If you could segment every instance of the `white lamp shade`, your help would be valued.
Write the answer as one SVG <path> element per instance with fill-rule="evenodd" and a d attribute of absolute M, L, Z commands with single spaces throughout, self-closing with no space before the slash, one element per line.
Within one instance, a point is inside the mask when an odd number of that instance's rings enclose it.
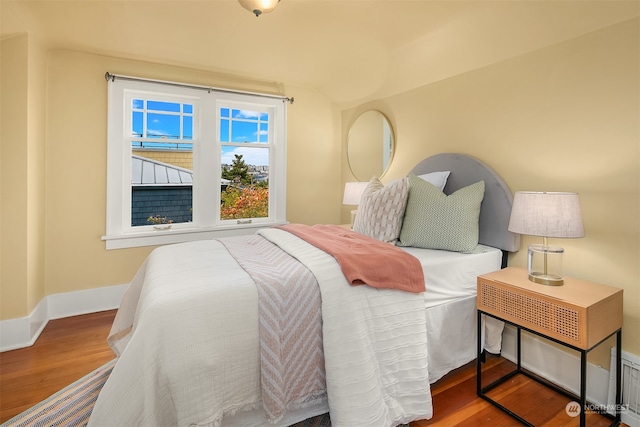
<path fill-rule="evenodd" d="M 347 182 L 345 185 L 344 195 L 343 200 L 343 204 L 348 205 L 359 205 L 361 197 L 368 183 L 366 182 Z"/>
<path fill-rule="evenodd" d="M 578 194 L 566 192 L 515 192 L 508 230 L 515 233 L 536 236 L 560 238 L 580 238 L 585 236 L 581 213 Z"/>
<path fill-rule="evenodd" d="M 268 13 L 274 10 L 278 4 L 280 0 L 238 0 L 242 7 L 258 16 L 265 13 Z"/>

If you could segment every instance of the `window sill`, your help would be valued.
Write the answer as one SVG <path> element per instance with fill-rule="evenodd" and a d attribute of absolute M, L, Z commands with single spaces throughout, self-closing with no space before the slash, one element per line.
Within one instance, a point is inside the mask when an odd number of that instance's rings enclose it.
<path fill-rule="evenodd" d="M 128 248 L 163 245 L 225 237 L 255 234 L 258 229 L 287 224 L 284 222 L 275 222 L 273 223 L 260 223 L 248 225 L 228 227 L 219 227 L 215 229 L 177 229 L 147 233 L 135 233 L 116 235 L 107 235 L 102 237 L 106 244 L 106 250 L 123 249 Z"/>

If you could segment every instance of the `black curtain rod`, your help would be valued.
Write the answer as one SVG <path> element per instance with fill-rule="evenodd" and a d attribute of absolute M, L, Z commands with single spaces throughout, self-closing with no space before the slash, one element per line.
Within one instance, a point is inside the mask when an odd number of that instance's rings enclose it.
<path fill-rule="evenodd" d="M 272 98 L 281 99 L 293 105 L 294 98 L 285 96 L 251 92 L 242 91 L 212 87 L 203 86 L 191 84 L 166 81 L 136 77 L 112 74 L 106 71 L 105 78 L 108 82 L 110 80 L 113 82 L 116 78 L 126 80 L 159 83 L 174 86 L 206 90 L 210 92 L 214 91 L 218 92 L 238 94 L 244 94 Z"/>

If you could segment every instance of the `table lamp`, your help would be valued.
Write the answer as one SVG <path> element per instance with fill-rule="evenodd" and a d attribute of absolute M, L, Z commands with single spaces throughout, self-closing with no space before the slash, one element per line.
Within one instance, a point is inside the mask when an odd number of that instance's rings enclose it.
<path fill-rule="evenodd" d="M 369 182 L 346 182 L 343 199 L 343 205 L 351 205 L 355 206 L 359 205 L 361 197 L 368 183 Z M 353 225 L 355 217 L 357 213 L 357 209 L 351 211 L 351 220 L 350 224 Z"/>
<path fill-rule="evenodd" d="M 529 280 L 546 285 L 563 285 L 562 266 L 563 248 L 548 245 L 548 238 L 580 238 L 585 236 L 579 201 L 578 193 L 560 192 L 523 192 L 515 192 L 508 230 L 515 233 L 543 237 L 543 244 L 532 244 L 528 246 L 528 270 Z"/>

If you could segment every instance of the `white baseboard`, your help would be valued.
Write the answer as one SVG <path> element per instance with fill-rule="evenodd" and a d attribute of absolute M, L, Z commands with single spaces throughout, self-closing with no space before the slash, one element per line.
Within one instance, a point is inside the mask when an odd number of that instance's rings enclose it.
<path fill-rule="evenodd" d="M 522 332 L 521 345 L 522 350 L 521 359 L 522 367 L 575 394 L 579 395 L 580 383 L 580 358 L 578 352 L 571 350 L 563 351 L 534 335 Z M 606 405 L 608 401 L 609 371 L 599 366 L 587 363 L 587 400 L 596 405 Z M 515 363 L 517 359 L 516 342 L 516 328 L 506 325 L 503 333 L 502 356 Z"/>
<path fill-rule="evenodd" d="M 4 320 L 0 321 L 0 352 L 27 347 L 33 345 L 49 320 L 102 311 L 118 308 L 128 284 L 50 295 L 45 297 L 28 316 L 20 318 Z"/>

